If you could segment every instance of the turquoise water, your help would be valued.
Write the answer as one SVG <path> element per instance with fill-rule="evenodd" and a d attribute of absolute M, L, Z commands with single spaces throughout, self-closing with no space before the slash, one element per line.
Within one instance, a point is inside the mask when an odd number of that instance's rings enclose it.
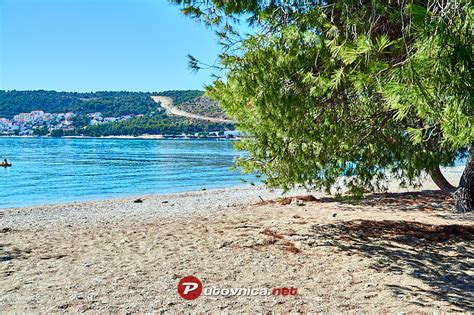
<path fill-rule="evenodd" d="M 160 194 L 240 185 L 244 177 L 238 172 L 229 170 L 239 153 L 233 150 L 232 142 L 211 140 L 159 140 L 85 139 L 25 138 L 0 138 L 0 159 L 7 158 L 14 165 L 9 168 L 0 167 L 1 186 L 0 195 L 0 208 L 100 199 L 147 194 Z"/>
<path fill-rule="evenodd" d="M 230 169 L 239 153 L 234 151 L 232 142 L 212 140 L 170 140 L 76 139 L 38 138 L 0 138 L 0 160 L 7 158 L 14 166 L 9 168 L 0 167 L 1 188 L 0 193 L 0 208 L 78 201 L 92 200 L 148 194 L 160 194 L 196 190 L 207 188 L 220 188 L 246 184 L 241 180 L 250 178 Z M 465 165 L 465 160 L 458 160 L 456 166 Z"/>

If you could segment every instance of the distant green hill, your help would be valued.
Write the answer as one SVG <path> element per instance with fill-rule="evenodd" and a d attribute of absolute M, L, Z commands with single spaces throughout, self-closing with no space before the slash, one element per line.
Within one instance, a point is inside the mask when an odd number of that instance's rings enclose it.
<path fill-rule="evenodd" d="M 67 135 L 105 136 L 115 135 L 135 135 L 150 134 L 173 135 L 204 133 L 236 129 L 233 124 L 214 123 L 203 121 L 184 118 L 183 117 L 169 116 L 163 111 L 140 117 L 136 117 L 130 120 L 93 126 L 89 126 L 67 133 Z"/>
<path fill-rule="evenodd" d="M 218 103 L 206 97 L 199 96 L 190 100 L 175 104 L 176 107 L 184 111 L 198 115 L 201 115 L 209 117 L 220 118 L 227 118 L 227 117 L 223 110 L 219 107 Z"/>
<path fill-rule="evenodd" d="M 52 132 L 52 136 L 77 135 L 98 136 L 121 135 L 161 134 L 172 135 L 203 133 L 235 129 L 233 124 L 212 123 L 205 121 L 189 119 L 184 117 L 168 116 L 164 110 L 160 109 L 158 104 L 151 99 L 152 95 L 166 96 L 172 98 L 175 106 L 181 109 L 193 113 L 213 117 L 225 117 L 218 104 L 202 96 L 204 92 L 196 90 L 182 90 L 158 92 L 101 92 L 83 93 L 46 91 L 42 90 L 34 91 L 0 91 L 0 117 L 11 118 L 17 114 L 34 110 L 41 110 L 52 113 L 58 113 L 73 112 L 79 115 L 74 118 L 74 128 L 70 130 L 57 129 Z M 104 117 L 115 117 L 133 114 L 144 114 L 127 120 L 91 125 L 91 120 L 86 114 L 100 111 Z M 45 135 L 49 132 L 46 127 L 34 128 L 34 134 Z"/>
<path fill-rule="evenodd" d="M 73 112 L 81 114 L 85 114 L 95 112 L 101 112 L 106 116 L 119 116 L 129 114 L 144 114 L 156 110 L 157 104 L 149 97 L 152 95 L 158 95 L 171 97 L 175 104 L 180 104 L 185 102 L 189 102 L 196 98 L 201 96 L 203 92 L 197 90 L 169 91 L 149 93 L 150 92 L 128 92 L 124 91 L 116 92 L 110 92 L 106 91 L 100 92 L 83 93 L 71 92 L 61 92 L 40 90 L 34 91 L 8 91 L 0 90 L 0 117 L 11 118 L 15 115 L 22 112 L 29 112 L 33 110 L 42 110 L 46 112 L 56 113 L 63 112 Z"/>

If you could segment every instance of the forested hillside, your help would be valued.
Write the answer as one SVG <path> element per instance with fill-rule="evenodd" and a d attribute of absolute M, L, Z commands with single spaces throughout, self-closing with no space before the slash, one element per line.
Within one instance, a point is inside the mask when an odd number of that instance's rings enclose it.
<path fill-rule="evenodd" d="M 198 115 L 201 115 L 209 117 L 220 118 L 227 118 L 223 110 L 219 107 L 218 103 L 206 97 L 199 96 L 190 100 L 183 102 L 177 104 L 176 107 L 181 110 Z"/>
<path fill-rule="evenodd" d="M 46 91 L 42 90 L 34 91 L 6 91 L 0 90 L 0 117 L 10 118 L 19 113 L 24 112 L 29 112 L 33 110 L 41 110 L 52 113 L 61 112 L 72 112 L 83 114 L 97 112 L 101 112 L 106 116 L 117 116 L 129 114 L 142 114 L 150 112 L 156 109 L 157 105 L 150 97 L 152 95 L 168 96 L 172 98 L 175 104 L 192 101 L 191 100 L 202 95 L 202 91 L 195 90 L 177 91 L 168 91 L 151 93 L 147 92 L 128 92 L 124 91 L 116 92 L 92 92 L 88 93 L 66 92 Z"/>
<path fill-rule="evenodd" d="M 172 98 L 174 105 L 178 105 L 182 103 L 189 102 L 203 95 L 203 91 L 195 90 L 171 90 L 169 91 L 165 91 L 157 93 L 152 93 L 150 94 L 161 96 L 166 96 Z"/>
<path fill-rule="evenodd" d="M 172 98 L 174 105 L 192 113 L 212 117 L 225 117 L 218 104 L 202 96 L 203 92 L 196 90 L 152 92 L 98 92 L 84 93 L 48 91 L 40 90 L 38 91 L 0 91 L 0 116 L 9 119 L 20 113 L 28 113 L 34 110 L 41 110 L 47 113 L 63 113 L 37 117 L 29 116 L 24 121 L 3 121 L 0 127 L 1 133 L 8 135 L 14 134 L 23 135 L 50 135 L 54 136 L 75 135 L 95 136 L 156 134 L 173 135 L 204 133 L 234 129 L 232 124 L 211 123 L 206 121 L 170 116 L 151 97 L 152 95 L 165 96 Z M 75 113 L 66 118 L 68 112 Z"/>
<path fill-rule="evenodd" d="M 132 135 L 136 136 L 144 134 L 151 134 L 174 135 L 204 133 L 228 130 L 232 130 L 236 127 L 232 124 L 212 123 L 203 121 L 188 119 L 182 117 L 168 116 L 162 111 L 142 117 L 136 117 L 130 120 L 93 126 L 88 126 L 68 133 L 68 135 L 82 135 L 98 137 L 98 136 L 121 135 Z M 59 136 L 64 135 L 59 133 Z"/>

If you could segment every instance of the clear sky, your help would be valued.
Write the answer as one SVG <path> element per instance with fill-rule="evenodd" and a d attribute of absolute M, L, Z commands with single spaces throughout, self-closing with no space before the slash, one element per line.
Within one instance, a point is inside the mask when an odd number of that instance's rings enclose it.
<path fill-rule="evenodd" d="M 158 91 L 174 89 L 202 89 L 203 85 L 212 82 L 211 73 L 207 71 L 192 73 L 187 65 L 187 54 L 191 54 L 204 62 L 213 63 L 219 52 L 216 35 L 212 31 L 188 17 L 184 17 L 177 7 L 163 0 L 0 0 L 0 89 L 9 90 L 26 90 L 39 89 L 65 91 L 94 91 L 103 90 Z"/>

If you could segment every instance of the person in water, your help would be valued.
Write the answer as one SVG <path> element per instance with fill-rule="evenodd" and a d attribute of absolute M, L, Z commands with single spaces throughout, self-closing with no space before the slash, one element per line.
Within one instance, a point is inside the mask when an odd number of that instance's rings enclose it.
<path fill-rule="evenodd" d="M 3 163 L 1 164 L 4 165 L 8 165 L 9 164 L 7 160 L 8 159 L 4 159 Z"/>

